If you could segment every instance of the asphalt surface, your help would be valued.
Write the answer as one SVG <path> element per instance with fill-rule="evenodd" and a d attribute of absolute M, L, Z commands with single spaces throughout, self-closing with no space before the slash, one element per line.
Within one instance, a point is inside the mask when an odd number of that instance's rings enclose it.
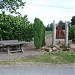
<path fill-rule="evenodd" d="M 71 64 L 73 65 L 30 65 L 26 64 L 28 65 L 9 65 L 11 66 L 7 65 L 0 65 L 0 75 L 75 75 L 75 65 Z"/>

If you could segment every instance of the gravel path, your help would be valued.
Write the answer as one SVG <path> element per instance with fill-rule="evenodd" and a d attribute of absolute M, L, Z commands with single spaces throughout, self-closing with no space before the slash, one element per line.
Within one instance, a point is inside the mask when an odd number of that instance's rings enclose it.
<path fill-rule="evenodd" d="M 25 53 L 20 52 L 12 53 L 10 54 L 12 55 L 9 55 L 5 52 L 0 52 L 0 60 L 4 60 L 16 58 L 18 57 L 31 56 L 42 54 L 41 50 L 36 50 L 34 44 L 33 40 L 32 42 L 31 40 L 30 44 L 29 44 L 26 46 L 24 46 L 24 51 Z M 47 36 L 46 37 L 46 41 L 45 39 L 46 43 L 46 45 L 48 48 L 51 44 L 52 46 L 52 39 L 50 35 L 49 35 Z M 63 40 L 61 39 L 59 40 L 57 40 L 57 44 L 60 40 L 62 44 L 63 42 L 64 44 L 64 38 Z M 75 48 L 74 49 L 75 51 Z"/>
<path fill-rule="evenodd" d="M 0 56 L 0 60 L 4 60 L 16 58 L 20 57 L 31 56 L 40 55 L 41 53 L 37 51 L 25 51 L 25 53 L 20 53 L 22 52 L 17 53 L 13 53 L 9 55 L 7 54 L 1 54 Z"/>
<path fill-rule="evenodd" d="M 34 42 L 32 41 L 33 42 L 29 42 L 31 43 L 26 46 L 24 46 L 24 53 L 20 52 L 11 53 L 10 55 L 8 54 L 6 53 L 8 52 L 0 52 L 0 60 L 4 60 L 11 59 L 19 57 L 32 56 L 39 55 L 43 53 L 41 52 L 40 51 L 35 49 Z"/>

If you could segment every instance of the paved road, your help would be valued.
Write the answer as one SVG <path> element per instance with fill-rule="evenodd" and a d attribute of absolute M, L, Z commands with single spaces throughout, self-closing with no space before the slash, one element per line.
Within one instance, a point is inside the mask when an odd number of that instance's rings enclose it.
<path fill-rule="evenodd" d="M 2 65 L 4 66 L 0 65 L 0 75 L 75 75 L 74 72 L 75 74 L 74 69 L 75 71 L 75 66 L 73 65 L 20 65 L 22 66 L 18 65 L 14 65 L 16 66 L 10 65 L 12 66 L 6 65 L 7 66 Z"/>

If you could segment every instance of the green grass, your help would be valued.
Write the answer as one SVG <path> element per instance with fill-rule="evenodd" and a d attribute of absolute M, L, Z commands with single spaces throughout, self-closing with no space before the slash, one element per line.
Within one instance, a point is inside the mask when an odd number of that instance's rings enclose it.
<path fill-rule="evenodd" d="M 45 35 L 48 36 L 46 35 L 51 35 L 52 33 L 52 31 L 45 31 Z"/>
<path fill-rule="evenodd" d="M 52 53 L 46 53 L 42 55 L 34 56 L 25 57 L 12 59 L 10 60 L 0 61 L 0 64 L 16 64 L 20 63 L 18 64 L 31 63 L 42 63 L 55 64 L 68 64 L 75 63 L 75 52 L 56 52 Z"/>

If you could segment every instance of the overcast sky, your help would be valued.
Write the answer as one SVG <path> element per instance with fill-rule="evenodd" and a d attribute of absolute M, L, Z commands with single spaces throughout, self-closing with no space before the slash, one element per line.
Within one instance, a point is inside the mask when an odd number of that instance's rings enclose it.
<path fill-rule="evenodd" d="M 74 13 L 74 0 L 23 0 L 26 1 L 26 5 L 25 5 L 24 9 L 21 9 L 19 10 L 23 16 L 24 15 L 27 14 L 28 15 L 28 19 L 32 24 L 34 22 L 34 18 L 36 17 L 39 18 L 43 21 L 44 25 L 46 25 L 52 23 L 54 19 L 56 22 L 56 23 L 60 20 L 66 21 L 64 20 L 69 21 L 71 21 L 69 20 L 73 17 L 71 16 L 74 16 L 75 11 Z"/>

